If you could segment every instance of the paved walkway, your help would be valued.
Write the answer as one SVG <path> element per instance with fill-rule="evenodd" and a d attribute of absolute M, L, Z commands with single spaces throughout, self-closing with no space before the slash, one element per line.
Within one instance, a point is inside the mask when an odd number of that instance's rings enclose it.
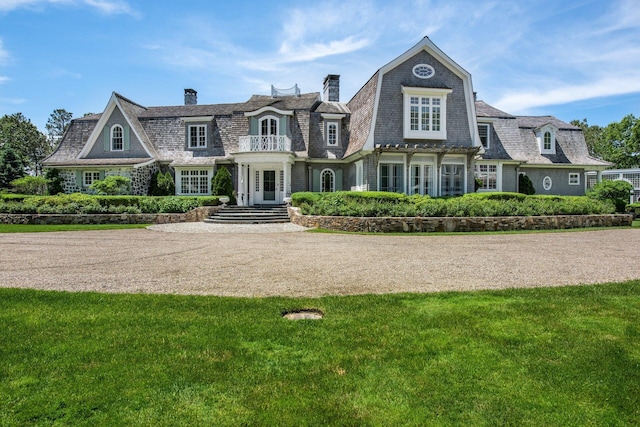
<path fill-rule="evenodd" d="M 457 235 L 411 235 L 405 236 L 326 234 L 297 232 L 239 233 L 242 228 L 228 229 L 226 233 L 214 224 L 194 225 L 205 232 L 192 233 L 162 232 L 144 229 L 12 234 L 0 234 L 0 286 L 73 291 L 168 293 L 253 297 L 258 296 L 312 296 L 374 293 L 423 292 L 570 285 L 640 279 L 640 229 L 619 229 L 556 233 Z M 245 226 L 254 231 L 272 229 L 272 226 Z M 165 231 L 174 227 L 162 226 Z"/>

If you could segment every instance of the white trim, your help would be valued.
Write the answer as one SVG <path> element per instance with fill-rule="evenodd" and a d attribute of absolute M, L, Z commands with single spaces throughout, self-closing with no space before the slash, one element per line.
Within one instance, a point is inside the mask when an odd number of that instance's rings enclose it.
<path fill-rule="evenodd" d="M 559 129 L 550 124 L 547 124 L 535 130 L 536 138 L 541 155 L 542 154 L 556 154 L 556 134 Z M 546 132 L 550 134 L 550 142 L 551 146 L 550 149 L 545 149 L 544 146 L 545 141 L 544 141 Z"/>
<path fill-rule="evenodd" d="M 432 78 L 435 74 L 435 70 L 433 66 L 424 63 L 420 63 L 415 65 L 412 70 L 413 75 L 421 79 L 428 79 Z M 425 68 L 431 72 L 428 75 L 424 76 L 419 74 L 416 70 L 418 68 Z"/>
<path fill-rule="evenodd" d="M 265 112 L 273 112 L 282 115 L 293 116 L 293 110 L 281 110 L 270 106 L 266 106 L 252 112 L 245 112 L 244 115 L 246 117 L 250 117 L 257 116 Z"/>
<path fill-rule="evenodd" d="M 568 176 L 568 185 L 580 185 L 580 173 L 569 173 Z M 577 177 L 577 182 L 572 182 L 572 176 L 575 177 Z"/>
<path fill-rule="evenodd" d="M 187 123 L 194 122 L 210 122 L 213 120 L 213 116 L 200 116 L 198 117 L 183 117 L 181 118 L 183 122 Z"/>
<path fill-rule="evenodd" d="M 323 175 L 326 173 L 330 173 L 331 177 L 331 188 L 328 192 L 335 192 L 336 185 L 336 176 L 335 171 L 329 168 L 326 168 L 320 171 L 320 192 L 324 192 L 323 189 Z"/>
<path fill-rule="evenodd" d="M 115 124 L 111 126 L 109 134 L 109 146 L 111 152 L 115 151 L 117 152 L 124 151 L 124 127 L 120 124 Z M 121 135 L 120 136 L 121 142 L 120 140 L 121 145 L 121 149 L 115 149 L 114 146 L 114 131 L 116 127 L 120 128 Z"/>
<path fill-rule="evenodd" d="M 143 138 L 138 133 L 135 126 L 133 126 L 121 105 L 119 101 L 118 96 L 114 91 L 103 113 L 83 148 L 76 158 L 81 159 L 87 156 L 97 141 L 102 135 L 103 130 L 116 107 L 119 109 L 131 131 L 148 155 L 148 156 L 155 159 L 156 157 L 149 149 L 145 143 Z"/>
<path fill-rule="evenodd" d="M 489 149 L 491 145 L 491 123 L 481 123 L 479 122 L 477 126 L 478 128 L 478 132 L 480 135 L 479 129 L 481 126 L 486 127 L 487 133 L 486 132 L 487 142 L 486 147 L 483 146 L 484 148 Z M 480 139 L 480 143 L 482 144 L 481 137 Z"/>
<path fill-rule="evenodd" d="M 336 121 L 325 121 L 325 145 L 328 147 L 340 147 L 340 122 Z M 331 126 L 335 126 L 335 143 L 329 143 L 330 128 Z"/>
<path fill-rule="evenodd" d="M 207 124 L 194 124 L 187 126 L 187 150 L 198 149 L 206 149 L 208 146 L 208 128 Z M 197 144 L 194 146 L 192 145 L 191 128 L 197 128 Z M 204 146 L 200 145 L 200 132 L 199 128 L 204 128 Z"/>
<path fill-rule="evenodd" d="M 346 117 L 346 114 L 342 114 L 326 113 L 321 113 L 321 117 L 326 120 L 340 120 Z"/>
<path fill-rule="evenodd" d="M 445 140 L 447 137 L 446 115 L 447 107 L 447 96 L 452 93 L 452 89 L 440 89 L 402 86 L 401 88 L 403 95 L 403 139 L 436 139 Z M 440 100 L 439 110 L 440 108 L 439 125 L 440 129 L 436 131 L 432 130 L 427 131 L 419 130 L 411 130 L 411 99 L 416 97 L 420 100 L 425 99 L 429 99 L 430 117 L 433 117 L 431 107 L 432 100 Z"/>
<path fill-rule="evenodd" d="M 278 117 L 271 115 L 266 115 L 268 116 L 261 117 L 258 121 L 258 136 L 278 136 L 280 135 L 279 130 L 280 132 L 280 120 Z M 262 123 L 266 120 L 275 120 L 276 124 L 276 132 L 272 134 L 272 133 L 263 134 L 262 131 Z"/>

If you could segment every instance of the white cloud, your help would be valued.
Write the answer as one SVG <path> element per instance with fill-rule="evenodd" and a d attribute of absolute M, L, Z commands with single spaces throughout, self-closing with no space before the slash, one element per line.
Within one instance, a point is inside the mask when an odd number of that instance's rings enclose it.
<path fill-rule="evenodd" d="M 76 6 L 85 5 L 96 9 L 100 12 L 108 15 L 117 14 L 126 14 L 136 16 L 139 14 L 125 1 L 123 0 L 0 0 L 0 11 L 9 12 L 17 9 L 24 8 L 37 10 L 49 5 L 69 5 Z"/>
<path fill-rule="evenodd" d="M 640 92 L 640 71 L 634 74 L 622 75 L 618 75 L 601 79 L 596 81 L 589 81 L 581 84 L 573 85 L 556 86 L 552 88 L 548 88 L 540 92 L 525 91 L 508 93 L 499 99 L 494 103 L 495 107 L 505 111 L 517 114 L 525 113 L 529 110 L 538 107 L 553 105 L 557 105 L 603 97 L 620 95 L 637 92 Z"/>
<path fill-rule="evenodd" d="M 9 81 L 11 79 L 8 77 L 4 76 L 0 76 L 0 84 L 3 84 Z"/>

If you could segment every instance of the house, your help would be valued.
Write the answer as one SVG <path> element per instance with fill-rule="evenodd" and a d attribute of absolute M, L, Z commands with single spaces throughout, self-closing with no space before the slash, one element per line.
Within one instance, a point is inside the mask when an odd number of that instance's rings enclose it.
<path fill-rule="evenodd" d="M 272 89 L 271 95 L 254 95 L 247 101 L 234 104 L 199 105 L 196 90 L 186 88 L 184 106 L 146 107 L 113 92 L 103 113 L 73 120 L 57 149 L 44 162 L 45 167 L 59 169 L 64 181 L 65 192 L 86 192 L 91 183 L 110 175 L 122 175 L 131 178 L 133 194 L 147 194 L 152 173 L 169 170 L 175 178 L 176 195 L 210 195 L 211 180 L 217 167 L 230 169 L 239 205 L 280 204 L 294 191 L 376 190 L 440 196 L 457 195 L 475 191 L 477 177 L 483 182 L 480 191 L 517 191 L 518 174 L 528 174 L 539 194 L 584 194 L 586 182 L 585 172 L 604 170 L 610 164 L 589 157 L 581 130 L 552 117 L 516 117 L 476 100 L 470 74 L 426 38 L 377 71 L 347 103 L 340 101 L 340 75 L 329 74 L 323 81 L 323 93 L 301 93 L 297 85 L 287 90 Z"/>

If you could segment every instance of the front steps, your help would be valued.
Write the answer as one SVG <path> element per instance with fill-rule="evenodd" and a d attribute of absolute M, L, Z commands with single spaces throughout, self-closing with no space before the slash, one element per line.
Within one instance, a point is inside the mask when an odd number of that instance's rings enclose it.
<path fill-rule="evenodd" d="M 278 205 L 265 205 L 261 206 L 243 207 L 245 206 L 226 206 L 211 215 L 203 221 L 209 223 L 228 224 L 256 224 L 279 223 L 286 223 L 290 222 L 286 206 Z"/>

